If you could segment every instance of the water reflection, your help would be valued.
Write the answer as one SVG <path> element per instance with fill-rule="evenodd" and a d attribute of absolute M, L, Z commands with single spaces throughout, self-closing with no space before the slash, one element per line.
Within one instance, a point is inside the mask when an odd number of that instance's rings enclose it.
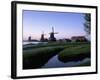
<path fill-rule="evenodd" d="M 91 58 L 86 58 L 80 61 L 70 61 L 65 63 L 61 62 L 58 58 L 58 55 L 57 55 L 53 57 L 43 66 L 41 67 L 44 68 L 49 68 L 62 67 L 70 67 L 77 66 L 83 63 L 83 64 L 88 61 L 89 63 L 90 59 Z"/>

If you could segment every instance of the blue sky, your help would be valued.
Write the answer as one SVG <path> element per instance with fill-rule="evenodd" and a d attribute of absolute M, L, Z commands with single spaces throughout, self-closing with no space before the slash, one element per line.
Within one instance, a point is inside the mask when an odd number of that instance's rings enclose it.
<path fill-rule="evenodd" d="M 62 12 L 53 12 L 39 11 L 35 11 L 23 10 L 23 39 L 26 39 L 24 40 L 28 39 L 28 36 L 31 36 L 33 40 L 34 39 L 38 39 L 39 41 L 42 32 L 43 32 L 47 35 L 44 36 L 47 38 L 49 38 L 49 33 L 50 33 L 52 29 L 52 25 L 54 28 L 55 32 L 58 32 L 58 34 L 55 34 L 55 37 L 58 39 L 67 38 L 71 38 L 73 36 L 81 36 L 85 35 L 84 26 L 83 27 L 84 19 L 84 14 L 80 13 L 76 13 Z"/>

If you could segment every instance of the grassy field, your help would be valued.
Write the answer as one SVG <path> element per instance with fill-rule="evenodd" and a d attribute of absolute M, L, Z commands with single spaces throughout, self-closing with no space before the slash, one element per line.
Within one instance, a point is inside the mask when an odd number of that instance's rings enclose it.
<path fill-rule="evenodd" d="M 81 45 L 74 47 L 70 47 L 65 49 L 60 52 L 59 52 L 58 56 L 59 60 L 64 61 L 62 62 L 74 61 L 72 60 L 76 61 L 81 60 L 87 57 L 90 57 L 90 45 L 88 44 L 86 45 Z"/>
<path fill-rule="evenodd" d="M 23 68 L 26 69 L 28 68 L 29 69 L 35 68 L 38 68 L 44 65 L 51 57 L 55 55 L 59 52 L 65 48 L 61 46 L 56 46 L 58 47 L 47 47 L 43 48 L 45 47 L 28 50 L 25 50 L 23 54 L 23 65 L 24 63 Z"/>
<path fill-rule="evenodd" d="M 44 64 L 48 62 L 48 60 L 52 58 L 53 56 L 58 55 L 59 60 L 63 62 L 67 62 L 73 60 L 78 60 L 82 59 L 86 57 L 90 57 L 90 44 L 85 42 L 80 42 L 70 43 L 66 43 L 52 42 L 53 43 L 49 42 L 51 43 L 41 44 L 41 43 L 37 45 L 34 45 L 30 44 L 32 45 L 27 45 L 23 47 L 23 69 L 28 69 L 39 68 L 44 65 Z"/>
<path fill-rule="evenodd" d="M 28 46 L 28 44 L 24 46 L 23 45 L 23 50 L 26 50 L 36 48 L 44 47 L 48 47 L 52 46 L 50 47 L 55 46 L 71 46 L 84 45 L 89 43 L 85 42 L 66 42 L 68 43 L 64 42 L 49 42 L 45 44 L 40 43 L 36 45 L 32 44 L 34 45 L 30 44 Z"/>

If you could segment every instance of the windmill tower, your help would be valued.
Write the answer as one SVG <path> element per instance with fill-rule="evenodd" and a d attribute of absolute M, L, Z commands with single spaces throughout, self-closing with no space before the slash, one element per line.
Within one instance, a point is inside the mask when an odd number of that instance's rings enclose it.
<path fill-rule="evenodd" d="M 48 34 L 50 34 L 49 40 L 52 41 L 56 41 L 56 39 L 54 35 L 54 34 L 58 34 L 58 32 L 54 32 L 54 28 L 52 26 L 52 32 Z"/>
<path fill-rule="evenodd" d="M 29 36 L 28 39 L 28 41 L 32 41 L 31 36 Z"/>
<path fill-rule="evenodd" d="M 44 35 L 45 35 L 43 31 L 41 35 L 40 41 L 43 41 L 41 42 L 45 41 Z"/>

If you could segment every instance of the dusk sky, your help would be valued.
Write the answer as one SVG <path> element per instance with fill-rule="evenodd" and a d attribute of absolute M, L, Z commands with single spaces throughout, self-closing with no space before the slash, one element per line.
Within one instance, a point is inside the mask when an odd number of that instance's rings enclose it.
<path fill-rule="evenodd" d="M 54 31 L 59 33 L 54 35 L 56 36 L 55 37 L 58 39 L 67 38 L 71 38 L 73 36 L 84 36 L 85 34 L 83 23 L 84 23 L 84 14 L 80 13 L 76 13 L 60 12 L 54 12 L 38 11 L 33 11 L 23 10 L 23 39 L 26 40 L 27 40 L 30 35 L 32 38 L 33 39 L 37 39 L 39 40 L 41 36 L 41 35 L 43 31 L 45 35 L 46 33 L 45 38 L 49 38 L 50 35 L 48 34 L 52 31 L 52 27 L 54 27 Z"/>

